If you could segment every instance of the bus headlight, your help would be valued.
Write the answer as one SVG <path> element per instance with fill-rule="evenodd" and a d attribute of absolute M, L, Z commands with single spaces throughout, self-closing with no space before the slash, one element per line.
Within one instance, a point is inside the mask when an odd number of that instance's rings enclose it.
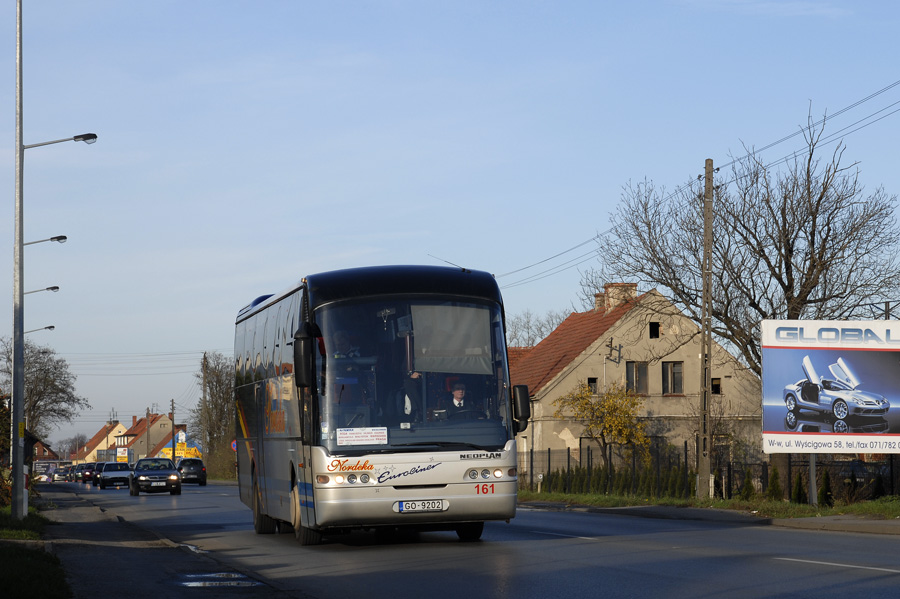
<path fill-rule="evenodd" d="M 477 470 L 470 470 L 468 473 L 468 477 L 472 480 L 477 480 L 477 479 L 479 475 Z"/>
<path fill-rule="evenodd" d="M 355 474 L 351 474 L 347 476 L 347 481 L 351 484 L 355 484 L 357 481 L 357 477 Z"/>
<path fill-rule="evenodd" d="M 364 484 L 368 483 L 370 479 L 370 478 L 368 474 L 362 474 L 360 477 L 360 482 Z"/>
<path fill-rule="evenodd" d="M 481 477 L 484 479 L 489 479 L 491 475 L 491 472 L 487 469 L 483 469 L 481 472 Z"/>
<path fill-rule="evenodd" d="M 327 484 L 331 481 L 330 480 L 329 476 L 320 474 L 316 476 L 316 482 L 319 484 Z"/>
<path fill-rule="evenodd" d="M 498 468 L 493 471 L 493 476 L 496 478 L 502 478 L 503 476 L 503 472 L 501 468 Z"/>

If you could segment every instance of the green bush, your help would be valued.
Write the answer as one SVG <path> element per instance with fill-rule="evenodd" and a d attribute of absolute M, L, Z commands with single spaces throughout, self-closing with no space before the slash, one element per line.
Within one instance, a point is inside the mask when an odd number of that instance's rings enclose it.
<path fill-rule="evenodd" d="M 740 499 L 744 500 L 748 500 L 752 498 L 754 491 L 752 484 L 752 476 L 751 472 L 749 468 L 745 468 L 743 481 L 739 495 Z"/>
<path fill-rule="evenodd" d="M 798 472 L 795 482 L 791 497 L 791 499 L 794 503 L 803 504 L 808 503 L 808 496 L 801 476 Z"/>
<path fill-rule="evenodd" d="M 766 496 L 768 499 L 778 501 L 782 500 L 784 496 L 784 493 L 780 483 L 780 479 L 777 466 L 773 466 L 770 474 Z"/>
<path fill-rule="evenodd" d="M 823 471 L 821 482 L 817 494 L 818 505 L 828 507 L 833 506 L 834 502 L 829 471 L 826 467 Z"/>

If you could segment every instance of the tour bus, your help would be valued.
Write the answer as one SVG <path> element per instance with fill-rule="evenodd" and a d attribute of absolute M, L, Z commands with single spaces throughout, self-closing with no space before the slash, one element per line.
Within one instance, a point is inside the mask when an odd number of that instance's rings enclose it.
<path fill-rule="evenodd" d="M 240 498 L 253 512 L 254 529 L 261 534 L 292 529 L 302 545 L 316 545 L 325 536 L 357 530 L 391 531 L 401 528 L 455 531 L 462 541 L 479 540 L 485 522 L 515 517 L 517 485 L 516 434 L 525 430 L 530 410 L 527 386 L 510 386 L 501 294 L 492 274 L 453 267 L 389 266 L 349 269 L 310 275 L 281 293 L 259 297 L 237 313 L 235 337 L 236 444 Z M 463 397 L 459 408 L 452 398 Z"/>

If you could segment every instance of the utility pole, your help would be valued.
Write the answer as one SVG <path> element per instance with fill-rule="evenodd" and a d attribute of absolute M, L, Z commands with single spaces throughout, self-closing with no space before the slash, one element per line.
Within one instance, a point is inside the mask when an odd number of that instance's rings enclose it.
<path fill-rule="evenodd" d="M 150 454 L 151 447 L 150 442 L 150 436 L 151 414 L 149 406 L 146 411 L 146 428 L 145 451 L 145 457 L 153 457 Z"/>
<path fill-rule="evenodd" d="M 207 353 L 204 352 L 202 360 L 202 395 L 201 416 L 200 420 L 201 430 L 202 450 L 205 455 L 208 450 L 208 436 L 209 432 L 208 419 L 207 386 L 207 372 L 208 368 Z"/>
<path fill-rule="evenodd" d="M 175 462 L 176 458 L 176 438 L 175 415 L 175 408 L 174 399 L 171 399 L 170 408 L 171 413 L 172 437 L 171 445 L 172 451 L 172 461 Z"/>
<path fill-rule="evenodd" d="M 707 159 L 705 163 L 705 187 L 703 213 L 704 227 L 702 267 L 702 298 L 701 321 L 702 328 L 701 351 L 701 413 L 699 426 L 697 498 L 709 498 L 710 462 L 709 401 L 711 393 L 711 296 L 713 193 L 713 159 Z"/>

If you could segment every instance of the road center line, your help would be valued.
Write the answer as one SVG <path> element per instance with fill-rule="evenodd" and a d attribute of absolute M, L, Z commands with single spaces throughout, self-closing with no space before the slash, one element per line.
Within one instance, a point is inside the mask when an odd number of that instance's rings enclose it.
<path fill-rule="evenodd" d="M 811 564 L 830 566 L 845 568 L 869 570 L 899 574 L 900 574 L 900 570 L 894 569 L 853 565 L 849 564 L 845 564 L 808 560 L 789 558 L 772 558 L 777 560 L 797 562 Z"/>

